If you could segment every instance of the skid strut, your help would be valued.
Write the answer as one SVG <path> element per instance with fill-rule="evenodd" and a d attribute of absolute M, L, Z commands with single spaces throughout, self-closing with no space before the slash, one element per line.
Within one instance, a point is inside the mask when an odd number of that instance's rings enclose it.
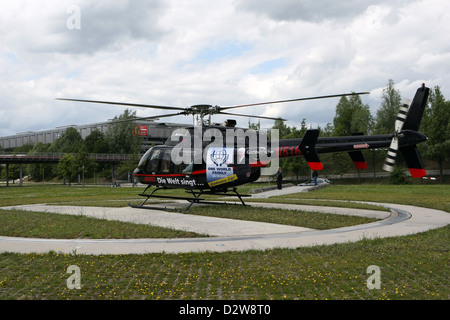
<path fill-rule="evenodd" d="M 227 192 L 228 190 L 219 193 L 211 191 L 201 190 L 195 191 L 191 189 L 185 191 L 191 193 L 193 197 L 163 196 L 165 195 L 155 195 L 155 192 L 162 189 L 167 189 L 163 187 L 159 187 L 155 189 L 149 194 L 145 193 L 150 186 L 148 186 L 139 196 L 146 197 L 140 205 L 133 205 L 129 203 L 129 207 L 130 206 L 134 208 L 151 209 L 162 210 L 167 210 L 167 208 L 155 207 L 144 206 L 147 201 L 151 198 L 173 199 L 176 200 L 185 200 L 190 203 L 184 211 L 187 212 L 194 203 L 215 204 L 220 204 L 220 202 L 205 201 L 205 199 L 200 197 L 205 194 L 228 196 L 231 196 Z M 238 193 L 236 187 L 231 190 L 234 194 L 231 194 L 233 196 L 237 196 L 241 202 L 244 206 L 246 205 L 242 198 L 249 195 L 242 195 Z"/>

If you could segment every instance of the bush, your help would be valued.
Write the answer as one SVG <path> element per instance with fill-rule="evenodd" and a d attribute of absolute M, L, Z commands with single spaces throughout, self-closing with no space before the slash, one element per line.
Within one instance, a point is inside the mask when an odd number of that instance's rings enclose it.
<path fill-rule="evenodd" d="M 407 184 L 406 174 L 405 172 L 405 168 L 401 166 L 395 166 L 393 171 L 391 172 L 390 177 L 390 184 L 397 185 L 402 185 Z"/>

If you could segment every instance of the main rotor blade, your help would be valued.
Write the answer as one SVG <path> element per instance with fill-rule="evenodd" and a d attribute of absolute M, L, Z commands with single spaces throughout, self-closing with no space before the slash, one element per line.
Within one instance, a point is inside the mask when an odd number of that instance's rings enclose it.
<path fill-rule="evenodd" d="M 257 116 L 253 115 L 235 114 L 236 113 L 222 112 L 221 111 L 216 114 L 223 114 L 237 116 L 250 117 L 266 119 L 273 120 L 278 120 L 287 121 L 287 120 L 280 117 L 275 118 L 273 117 Z"/>
<path fill-rule="evenodd" d="M 357 93 L 352 93 L 340 94 L 323 96 L 311 97 L 294 99 L 265 102 L 249 104 L 232 106 L 228 107 L 222 107 L 219 109 L 224 110 L 235 108 L 245 107 L 252 106 L 262 105 L 279 103 L 292 102 L 299 101 L 312 100 L 330 98 L 348 96 L 359 95 L 366 94 L 370 94 L 370 92 L 361 92 Z"/>
<path fill-rule="evenodd" d="M 76 99 L 56 98 L 56 100 L 72 101 L 79 102 L 98 103 L 116 105 L 139 107 L 152 108 L 170 110 L 185 110 L 186 108 L 168 106 L 150 105 L 142 104 L 128 103 L 116 102 L 104 101 L 90 100 Z"/>
<path fill-rule="evenodd" d="M 115 122 L 121 122 L 136 121 L 140 121 L 156 119 L 167 117 L 170 117 L 180 115 L 188 115 L 184 112 L 179 112 L 177 113 L 168 114 L 162 115 L 153 116 L 145 117 L 137 117 L 128 119 L 120 120 L 119 119 L 113 120 L 115 119 L 110 119 L 110 121 Z"/>

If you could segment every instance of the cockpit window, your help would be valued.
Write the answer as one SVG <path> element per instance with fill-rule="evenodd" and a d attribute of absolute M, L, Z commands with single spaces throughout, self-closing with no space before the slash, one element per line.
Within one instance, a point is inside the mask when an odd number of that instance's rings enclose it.
<path fill-rule="evenodd" d="M 139 162 L 138 167 L 139 169 L 144 170 L 147 163 L 147 161 L 151 153 L 152 149 L 151 147 L 150 149 L 146 151 L 146 152 L 142 157 Z"/>
<path fill-rule="evenodd" d="M 164 154 L 162 158 L 161 164 L 161 168 L 160 168 L 162 173 L 168 173 L 170 172 L 171 164 L 172 164 L 171 157 L 171 150 L 165 150 Z"/>
<path fill-rule="evenodd" d="M 151 154 L 149 162 L 147 167 L 150 172 L 158 172 L 159 166 L 159 162 L 161 154 L 161 150 L 159 149 L 154 149 Z"/>
<path fill-rule="evenodd" d="M 172 148 L 153 147 L 147 151 L 141 159 L 138 166 L 141 170 L 146 171 L 150 173 L 159 173 L 168 174 L 172 173 L 179 174 L 191 174 L 193 170 L 193 162 L 193 158 L 186 155 L 187 159 L 192 159 L 190 162 L 186 163 L 184 162 L 178 163 L 180 159 L 175 159 L 175 164 L 172 160 Z"/>

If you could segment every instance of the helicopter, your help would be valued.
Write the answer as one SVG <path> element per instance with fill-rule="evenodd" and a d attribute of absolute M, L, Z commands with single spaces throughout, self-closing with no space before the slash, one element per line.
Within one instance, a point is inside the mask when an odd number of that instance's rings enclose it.
<path fill-rule="evenodd" d="M 185 108 L 179 107 L 104 101 L 58 98 L 57 100 L 106 104 L 171 110 L 176 112 L 162 115 L 147 117 L 136 117 L 127 121 L 155 119 L 180 115 L 191 115 L 198 120 L 193 126 L 175 130 L 163 145 L 150 147 L 141 158 L 133 174 L 137 181 L 148 186 L 140 195 L 145 198 L 140 205 L 129 205 L 136 208 L 161 209 L 144 205 L 151 198 L 185 200 L 189 202 L 185 212 L 195 203 L 216 203 L 207 201 L 201 196 L 207 194 L 238 197 L 241 203 L 245 206 L 243 198 L 251 195 L 242 195 L 237 190 L 238 186 L 258 180 L 263 170 L 275 174 L 277 159 L 303 156 L 312 171 L 322 170 L 323 166 L 319 155 L 324 153 L 347 152 L 357 169 L 367 169 L 362 150 L 389 148 L 383 169 L 392 172 L 399 151 L 402 153 L 412 177 L 419 178 L 427 175 L 416 145 L 427 140 L 426 136 L 418 131 L 430 90 L 423 84 L 417 90 L 411 104 L 404 104 L 400 109 L 395 122 L 394 134 L 368 135 L 356 134 L 351 136 L 319 137 L 319 129 L 308 129 L 303 138 L 288 139 L 268 138 L 269 134 L 260 130 L 236 128 L 236 120 L 228 120 L 221 124 L 211 123 L 211 116 L 215 114 L 250 117 L 274 120 L 285 119 L 262 116 L 253 116 L 229 112 L 230 109 L 281 103 L 367 94 L 370 92 L 350 93 L 246 104 L 225 107 L 202 104 Z M 184 189 L 192 195 L 184 197 L 156 194 L 157 190 Z M 147 192 L 151 187 L 157 187 L 151 191 Z"/>

